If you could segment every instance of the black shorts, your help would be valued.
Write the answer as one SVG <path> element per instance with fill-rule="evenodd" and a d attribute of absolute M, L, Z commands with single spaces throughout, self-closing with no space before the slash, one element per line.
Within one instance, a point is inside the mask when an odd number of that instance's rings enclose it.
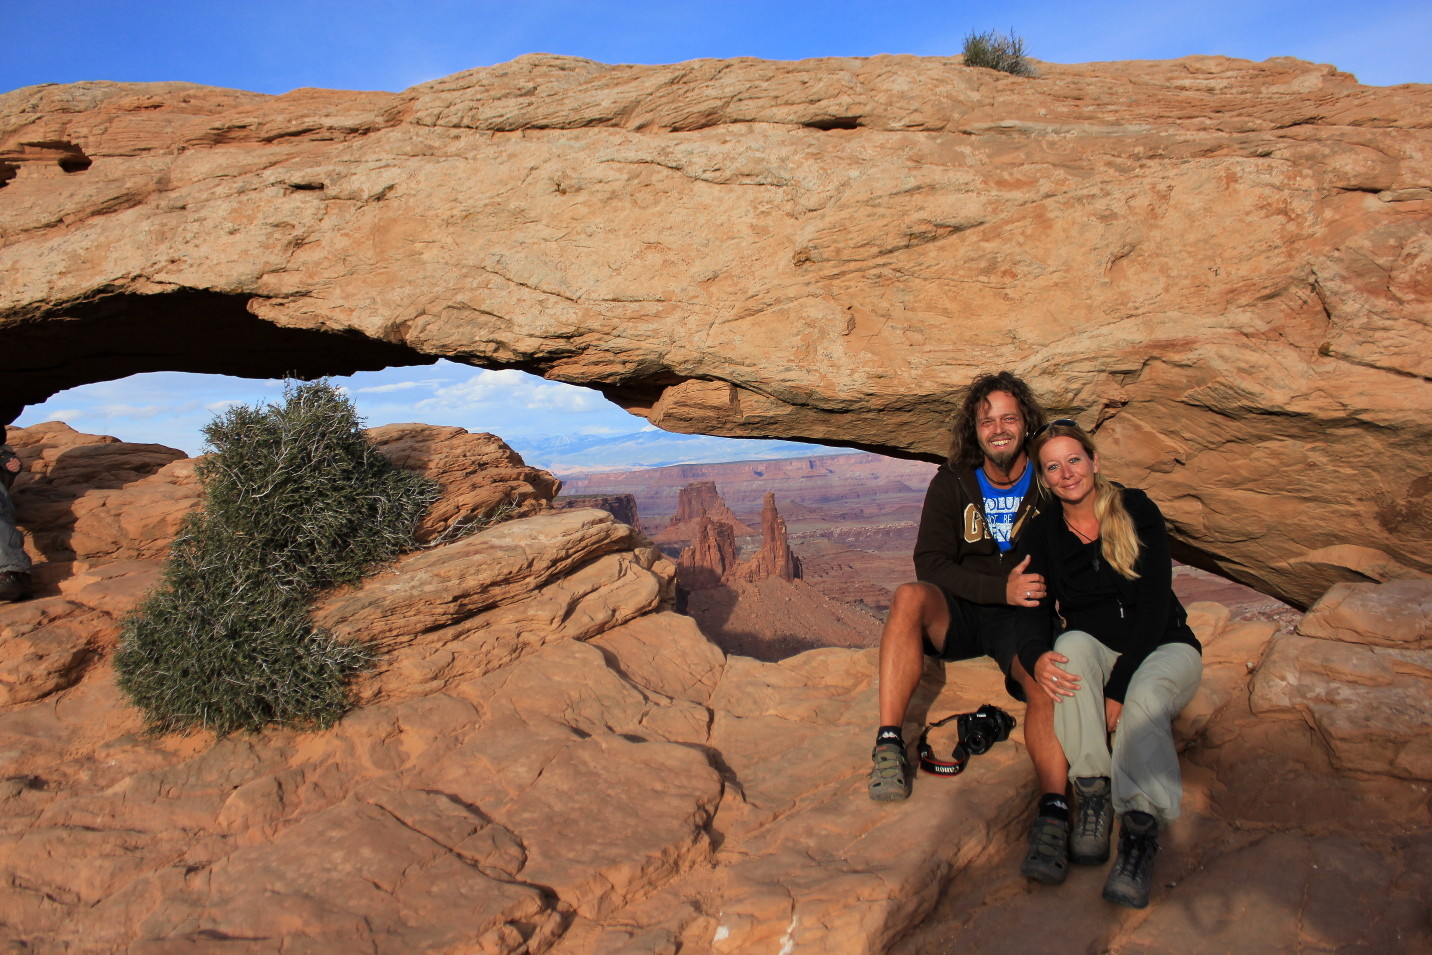
<path fill-rule="evenodd" d="M 961 598 L 934 584 L 945 597 L 950 619 L 942 650 L 937 651 L 926 635 L 922 637 L 924 654 L 946 661 L 958 661 L 988 656 L 995 660 L 1005 677 L 1005 689 L 1015 700 L 1026 701 L 1023 689 L 1013 677 L 1011 669 L 1020 649 L 1032 643 L 1048 648 L 1052 645 L 1052 622 L 1048 613 L 1042 609 L 979 604 Z"/>

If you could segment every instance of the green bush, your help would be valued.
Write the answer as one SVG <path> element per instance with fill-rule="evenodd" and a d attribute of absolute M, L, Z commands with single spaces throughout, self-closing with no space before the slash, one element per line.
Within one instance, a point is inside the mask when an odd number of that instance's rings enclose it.
<path fill-rule="evenodd" d="M 287 384 L 283 405 L 235 406 L 204 429 L 210 454 L 195 466 L 205 494 L 203 508 L 189 517 L 174 541 L 162 581 L 127 621 L 115 661 L 118 684 L 157 730 L 211 729 L 217 733 L 259 729 L 270 723 L 331 725 L 349 706 L 349 680 L 370 663 L 367 649 L 338 641 L 312 624 L 308 605 L 315 592 L 332 584 L 356 582 L 366 571 L 414 546 L 415 525 L 438 495 L 434 481 L 393 466 L 367 441 L 352 403 L 327 381 Z"/>
<path fill-rule="evenodd" d="M 1007 35 L 993 31 L 969 34 L 964 40 L 963 59 L 966 66 L 990 68 L 1018 76 L 1036 76 L 1036 71 L 1026 58 L 1023 40 L 1012 32 Z"/>

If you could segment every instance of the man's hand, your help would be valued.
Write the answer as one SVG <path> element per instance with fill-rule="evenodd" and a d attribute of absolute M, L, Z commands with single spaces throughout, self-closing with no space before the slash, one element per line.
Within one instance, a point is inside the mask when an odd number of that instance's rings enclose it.
<path fill-rule="evenodd" d="M 1024 572 L 1032 559 L 1027 555 L 1008 575 L 1006 589 L 1006 602 L 1012 606 L 1035 607 L 1046 594 L 1044 579 L 1041 574 Z"/>
<path fill-rule="evenodd" d="M 0 486 L 9 489 L 13 484 L 21 468 L 20 460 L 8 447 L 0 446 Z"/>
<path fill-rule="evenodd" d="M 1072 697 L 1080 685 L 1080 677 L 1061 668 L 1068 662 L 1068 658 L 1051 650 L 1041 655 L 1035 664 L 1034 677 L 1040 689 L 1053 699 L 1056 703 L 1067 697 Z"/>

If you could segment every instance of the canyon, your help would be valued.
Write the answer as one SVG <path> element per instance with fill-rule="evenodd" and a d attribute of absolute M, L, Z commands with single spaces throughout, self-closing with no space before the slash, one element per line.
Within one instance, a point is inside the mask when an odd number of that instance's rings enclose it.
<path fill-rule="evenodd" d="M 636 514 L 653 530 L 654 540 L 673 557 L 695 535 L 681 527 L 694 516 L 680 513 L 679 497 L 682 487 L 710 484 L 727 508 L 738 543 L 758 523 L 766 494 L 774 494 L 791 545 L 802 563 L 802 578 L 827 598 L 882 619 L 894 588 L 911 577 L 914 536 L 925 489 L 935 469 L 932 464 L 861 453 L 714 464 L 694 464 L 645 469 L 566 473 L 558 504 L 587 502 L 603 508 L 603 498 L 617 494 L 630 498 Z"/>

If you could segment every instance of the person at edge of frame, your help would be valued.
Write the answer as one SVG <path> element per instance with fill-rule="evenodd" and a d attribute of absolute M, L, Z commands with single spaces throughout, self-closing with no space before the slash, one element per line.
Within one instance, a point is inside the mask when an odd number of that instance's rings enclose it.
<path fill-rule="evenodd" d="M 14 507 L 8 492 L 20 469 L 20 460 L 4 443 L 7 436 L 6 425 L 0 423 L 0 602 L 18 601 L 27 597 L 31 590 L 31 561 L 24 549 L 22 536 L 16 525 Z"/>
<path fill-rule="evenodd" d="M 899 801 L 911 793 L 913 774 L 902 730 L 908 706 L 922 675 L 925 656 L 951 662 L 990 655 L 1004 673 L 1007 692 L 1027 704 L 1023 734 L 1042 791 L 1020 871 L 1027 877 L 1050 885 L 1062 882 L 1067 874 L 1069 813 L 1066 791 L 1067 764 L 1053 729 L 1056 695 L 1048 690 L 1051 678 L 1069 677 L 1054 664 L 1052 653 L 1053 621 L 1042 576 L 1028 571 L 1028 559 L 1019 560 L 1014 548 L 1023 527 L 1037 511 L 1040 492 L 1026 449 L 1031 436 L 1044 425 L 1044 411 L 1025 382 L 1009 372 L 982 375 L 971 384 L 954 419 L 951 455 L 934 475 L 924 501 L 914 555 L 917 580 L 897 587 L 881 640 L 879 670 L 879 721 L 868 788 L 872 800 Z"/>

